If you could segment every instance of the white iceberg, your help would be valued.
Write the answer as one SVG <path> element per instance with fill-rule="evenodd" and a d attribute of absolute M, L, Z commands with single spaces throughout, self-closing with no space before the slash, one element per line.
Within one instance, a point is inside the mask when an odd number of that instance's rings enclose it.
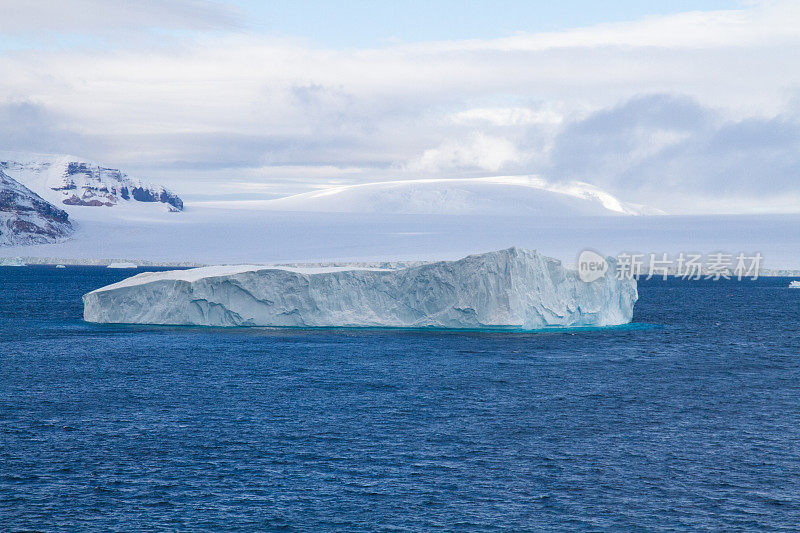
<path fill-rule="evenodd" d="M 443 328 L 510 328 L 532 330 L 555 326 L 567 327 L 620 325 L 630 322 L 638 295 L 635 281 L 608 275 L 590 283 L 582 282 L 575 271 L 565 269 L 560 262 L 533 251 L 511 249 L 471 256 L 455 261 L 445 261 L 398 268 L 358 268 L 354 267 L 302 268 L 266 266 L 222 266 L 173 271 L 143 273 L 83 295 L 84 317 L 87 322 L 220 326 Z"/>
<path fill-rule="evenodd" d="M 137 264 L 129 262 L 116 262 L 108 265 L 107 264 L 107 268 L 112 269 L 132 269 L 139 268 Z"/>
<path fill-rule="evenodd" d="M 790 282 L 789 287 L 790 288 L 800 289 L 800 281 L 794 280 Z"/>

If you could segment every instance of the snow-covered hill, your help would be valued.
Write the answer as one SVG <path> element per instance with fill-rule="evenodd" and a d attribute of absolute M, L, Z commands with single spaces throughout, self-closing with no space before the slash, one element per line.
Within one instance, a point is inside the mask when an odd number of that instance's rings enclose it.
<path fill-rule="evenodd" d="M 59 206 L 92 207 L 114 207 L 124 204 L 135 204 L 139 202 L 162 203 L 170 210 L 179 211 L 183 209 L 183 201 L 175 194 L 161 186 L 150 184 L 130 177 L 120 170 L 106 167 L 74 156 L 29 154 L 13 153 L 0 153 L 0 169 L 47 200 Z"/>
<path fill-rule="evenodd" d="M 621 215 L 652 214 L 640 206 L 624 203 L 605 191 L 586 183 L 554 184 L 536 176 L 504 176 L 484 178 L 408 180 L 370 183 L 330 188 L 262 202 L 262 206 L 270 210 L 289 211 L 412 214 L 484 215 L 554 216 Z"/>
<path fill-rule="evenodd" d="M 38 195 L 4 173 L 0 170 L 0 246 L 8 246 L 55 243 L 71 235 L 73 231 L 72 226 L 65 211 L 56 207 L 43 199 Z"/>

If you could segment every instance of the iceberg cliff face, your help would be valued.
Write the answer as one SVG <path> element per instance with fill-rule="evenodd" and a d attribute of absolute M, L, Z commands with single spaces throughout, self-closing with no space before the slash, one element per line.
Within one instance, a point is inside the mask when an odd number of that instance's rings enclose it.
<path fill-rule="evenodd" d="M 301 269 L 270 267 L 209 267 L 180 271 L 144 273 L 84 295 L 84 319 L 90 322 L 219 326 L 501 328 L 538 329 L 550 326 L 602 326 L 623 324 L 630 321 L 637 296 L 636 281 L 618 280 L 610 275 L 590 283 L 580 281 L 576 272 L 565 269 L 560 262 L 532 251 L 512 249 L 470 256 L 460 260 L 432 263 L 397 269 L 354 269 L 350 267 L 322 269 Z"/>

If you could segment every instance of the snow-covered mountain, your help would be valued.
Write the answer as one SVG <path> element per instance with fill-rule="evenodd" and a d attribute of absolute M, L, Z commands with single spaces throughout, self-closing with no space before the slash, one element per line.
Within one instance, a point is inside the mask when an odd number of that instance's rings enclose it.
<path fill-rule="evenodd" d="M 8 246 L 55 243 L 71 235 L 74 230 L 65 211 L 54 206 L 29 189 L 0 170 L 0 246 Z"/>
<path fill-rule="evenodd" d="M 408 180 L 370 183 L 329 188 L 262 202 L 263 207 L 273 210 L 285 211 L 414 214 L 551 216 L 622 215 L 653 214 L 651 210 L 636 205 L 623 203 L 609 193 L 587 183 L 577 182 L 556 185 L 536 176 L 503 176 L 484 178 Z"/>
<path fill-rule="evenodd" d="M 47 200 L 59 206 L 102 207 L 113 207 L 123 204 L 136 204 L 137 202 L 162 203 L 171 211 L 182 211 L 184 202 L 174 193 L 161 186 L 151 184 L 130 177 L 125 173 L 117 169 L 104 167 L 96 163 L 72 156 L 10 153 L 0 153 L 0 169 Z"/>

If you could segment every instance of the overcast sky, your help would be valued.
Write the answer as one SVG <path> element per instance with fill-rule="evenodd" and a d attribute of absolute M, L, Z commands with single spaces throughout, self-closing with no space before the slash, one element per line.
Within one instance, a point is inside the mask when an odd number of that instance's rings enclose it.
<path fill-rule="evenodd" d="M 139 176 L 166 183 L 185 195 L 284 194 L 322 185 L 403 178 L 539 174 L 553 181 L 582 180 L 607 189 L 622 199 L 674 212 L 800 212 L 800 2 L 648 1 L 477 2 L 365 1 L 225 2 L 137 0 L 0 1 L 0 149 L 74 154 L 135 172 Z"/>

